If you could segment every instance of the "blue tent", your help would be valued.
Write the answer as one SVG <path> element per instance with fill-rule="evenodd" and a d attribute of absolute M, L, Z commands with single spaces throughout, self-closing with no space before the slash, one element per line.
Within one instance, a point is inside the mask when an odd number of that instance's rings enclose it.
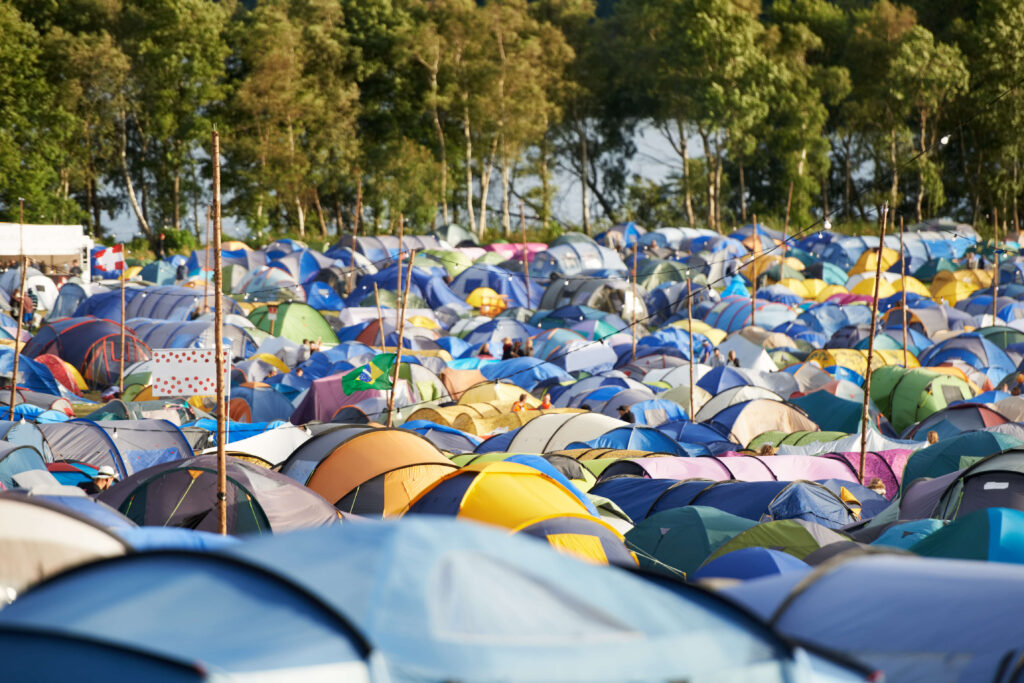
<path fill-rule="evenodd" d="M 453 279 L 450 289 L 464 301 L 474 289 L 483 287 L 490 288 L 500 295 L 507 297 L 508 307 L 521 307 L 534 310 L 539 306 L 544 289 L 543 285 L 537 282 L 531 282 L 529 297 L 527 296 L 525 275 L 508 271 L 498 266 L 489 264 L 473 264 Z"/>
<path fill-rule="evenodd" d="M 697 382 L 697 386 L 707 391 L 713 396 L 733 387 L 750 385 L 749 379 L 737 369 L 729 366 L 720 366 L 714 368 L 703 375 Z"/>
<path fill-rule="evenodd" d="M 306 295 L 306 303 L 318 310 L 339 311 L 345 307 L 344 302 L 338 294 L 331 286 L 324 282 L 316 281 L 310 281 L 303 285 Z"/>
<path fill-rule="evenodd" d="M 46 466 L 42 454 L 34 448 L 30 446 L 19 445 L 6 442 L 0 442 L 0 485 L 6 488 L 15 488 L 14 476 L 30 470 L 37 470 L 46 471 Z"/>
<path fill-rule="evenodd" d="M 637 424 L 642 425 L 658 426 L 666 422 L 684 420 L 688 418 L 684 409 L 678 404 L 672 401 L 657 399 L 652 399 L 632 404 L 630 409 Z"/>
<path fill-rule="evenodd" d="M 718 454 L 728 451 L 735 451 L 743 446 L 730 441 L 728 433 L 724 434 L 710 425 L 685 421 L 675 421 L 664 423 L 656 427 L 680 443 L 697 444 L 704 446 L 713 454 Z"/>
<path fill-rule="evenodd" d="M 482 438 L 454 428 L 427 420 L 414 420 L 402 423 L 402 428 L 419 434 L 435 445 L 438 449 L 452 453 L 470 453 L 483 442 Z"/>
<path fill-rule="evenodd" d="M 144 281 L 159 285 L 172 285 L 176 282 L 176 278 L 177 267 L 166 260 L 156 260 L 143 267 L 138 276 Z"/>
<path fill-rule="evenodd" d="M 1015 371 L 1016 365 L 1006 352 L 978 333 L 963 333 L 932 346 L 921 353 L 919 360 L 922 366 L 937 366 L 946 361 L 953 360 L 961 360 L 985 374 L 994 384 L 998 384 L 1009 374 Z"/>
<path fill-rule="evenodd" d="M 484 376 L 491 381 L 505 379 L 529 391 L 543 381 L 552 380 L 559 382 L 571 380 L 571 376 L 558 366 L 530 357 L 518 357 L 507 360 L 490 362 L 482 365 L 479 369 Z"/>
<path fill-rule="evenodd" d="M 292 403 L 281 393 L 272 388 L 264 387 L 257 387 L 235 386 L 230 389 L 230 399 L 242 399 L 250 406 L 250 421 L 256 423 L 264 423 L 279 420 L 286 420 L 294 410 Z"/>
<path fill-rule="evenodd" d="M 947 520 L 931 519 L 924 519 L 920 520 L 913 520 L 892 525 L 883 532 L 878 538 L 873 541 L 872 545 L 886 546 L 904 549 L 908 549 L 934 532 L 948 524 Z"/>
<path fill-rule="evenodd" d="M 795 340 L 805 342 L 816 348 L 822 348 L 827 342 L 829 337 L 821 332 L 813 329 L 803 324 L 799 321 L 787 322 L 775 327 L 770 331 L 785 334 Z"/>
<path fill-rule="evenodd" d="M 476 347 L 484 343 L 488 344 L 491 351 L 496 357 L 500 357 L 504 337 L 517 341 L 525 342 L 529 338 L 540 333 L 541 330 L 514 319 L 502 318 L 495 318 L 478 326 L 466 335 L 463 339 L 470 345 Z"/>
<path fill-rule="evenodd" d="M 10 665 L 18 660 L 32 663 L 31 674 L 22 680 L 39 680 L 38 666 L 64 672 L 57 679 L 78 679 L 84 661 L 109 672 L 112 680 L 168 680 L 138 663 L 138 659 L 193 667 L 226 675 L 301 678 L 331 672 L 340 680 L 347 676 L 366 676 L 368 645 L 342 612 L 257 561 L 192 552 L 168 550 L 135 554 L 78 567 L 35 587 L 0 613 L 0 625 L 6 633 L 0 638 L 0 651 L 6 661 L 5 676 L 11 675 Z M 64 644 L 68 638 L 89 644 L 94 654 L 87 660 L 67 659 Z M 11 632 L 35 636 L 27 650 L 12 652 Z M 96 651 L 97 644 L 117 650 L 117 657 Z M 136 653 L 135 660 L 126 661 L 125 652 Z M 62 657 L 52 656 L 59 646 Z"/>
<path fill-rule="evenodd" d="M 767 678 L 781 652 L 752 623 L 730 607 L 696 590 L 684 588 L 675 595 L 613 568 L 581 564 L 534 539 L 504 533 L 470 523 L 438 519 L 420 518 L 290 534 L 244 543 L 225 552 L 289 576 L 364 631 L 391 680 L 482 680 L 498 671 L 509 680 L 551 680 L 553 672 L 566 672 L 573 680 L 683 680 L 710 674 L 743 677 L 753 662 Z M 494 590 L 493 581 L 500 581 L 501 591 Z"/>
<path fill-rule="evenodd" d="M 18 360 L 18 386 L 30 390 L 57 396 L 61 396 L 61 389 L 59 384 L 48 367 L 21 353 Z M 14 349 L 7 347 L 0 347 L 0 374 L 9 376 L 13 373 L 14 357 Z"/>
<path fill-rule="evenodd" d="M 640 425 L 634 425 L 615 428 L 581 445 L 570 444 L 569 448 L 608 448 L 632 450 L 666 453 L 683 457 L 688 455 L 681 445 L 672 439 L 666 434 L 654 428 Z"/>
<path fill-rule="evenodd" d="M 788 553 L 773 549 L 754 546 L 735 550 L 719 557 L 702 566 L 690 575 L 691 579 L 720 578 L 727 578 L 745 580 L 790 573 L 805 574 L 810 572 L 811 568 L 808 564 Z"/>
<path fill-rule="evenodd" d="M 881 555 L 855 558 L 807 576 L 791 574 L 743 583 L 723 590 L 724 594 L 769 619 L 780 634 L 854 658 L 872 669 L 884 671 L 887 681 L 965 681 L 1002 680 L 1008 661 L 1016 661 L 1021 652 L 1019 614 L 1024 608 L 1024 574 L 1019 567 L 1002 564 Z"/>

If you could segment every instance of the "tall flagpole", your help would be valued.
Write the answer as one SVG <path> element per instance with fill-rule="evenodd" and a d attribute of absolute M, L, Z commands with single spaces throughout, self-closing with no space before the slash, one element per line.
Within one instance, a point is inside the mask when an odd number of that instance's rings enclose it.
<path fill-rule="evenodd" d="M 218 478 L 217 499 L 219 532 L 223 535 L 227 535 L 226 464 L 226 453 L 225 449 L 227 404 L 225 400 L 225 366 L 223 354 L 223 321 L 222 300 L 221 243 L 221 197 L 219 132 L 214 128 L 212 135 L 213 192 L 213 233 L 215 298 L 214 303 L 214 321 L 217 409 L 217 448 Z"/>
<path fill-rule="evenodd" d="M 999 234 L 999 225 L 998 208 L 993 208 L 994 214 L 994 234 L 993 259 L 992 298 L 993 298 L 992 307 L 993 327 L 997 324 L 996 320 L 997 308 L 997 299 L 999 280 L 999 250 L 998 246 Z"/>
<path fill-rule="evenodd" d="M 694 421 L 694 362 L 695 358 L 693 333 L 692 326 L 692 281 L 688 276 L 687 281 L 687 318 L 689 333 L 690 361 L 689 364 L 689 417 L 690 421 Z"/>
<path fill-rule="evenodd" d="M 401 360 L 402 356 L 404 335 L 405 317 L 408 294 L 411 282 L 411 274 L 412 270 L 411 261 L 415 254 L 415 249 L 411 253 L 410 265 L 406 269 L 406 276 L 404 288 L 402 293 L 396 355 L 394 362 L 394 373 L 391 390 L 389 394 L 388 403 L 388 409 L 387 426 L 390 427 L 393 425 L 395 394 L 399 378 Z"/>
<path fill-rule="evenodd" d="M 27 260 L 24 253 L 23 242 L 24 214 L 24 198 L 19 197 L 19 244 L 20 266 L 19 307 L 17 313 L 17 332 L 14 344 L 14 353 L 10 394 L 9 419 L 13 422 L 16 398 L 16 394 L 19 365 L 21 336 L 23 330 L 25 286 L 27 266 Z"/>
<path fill-rule="evenodd" d="M 632 291 L 633 299 L 631 308 L 632 310 L 632 322 L 631 326 L 632 332 L 632 360 L 636 361 L 637 333 L 636 327 L 637 293 L 637 267 L 639 244 L 638 239 L 634 245 L 632 276 Z"/>
<path fill-rule="evenodd" d="M 904 367 L 908 368 L 908 322 L 906 296 L 906 259 L 904 251 L 904 219 L 902 215 L 900 217 L 900 250 L 902 291 L 901 296 L 902 320 L 903 352 Z"/>
<path fill-rule="evenodd" d="M 861 445 L 858 472 L 858 480 L 863 484 L 866 458 L 867 437 L 869 420 L 870 386 L 877 320 L 879 289 L 879 281 L 881 276 L 882 250 L 884 243 L 888 210 L 888 203 L 884 203 L 882 211 L 882 219 L 879 249 L 877 254 L 875 278 L 871 309 L 871 320 L 867 359 L 867 369 L 865 373 L 864 394 L 861 422 Z"/>
<path fill-rule="evenodd" d="M 123 396 L 124 388 L 125 354 L 126 330 L 126 324 L 125 320 L 126 316 L 125 278 L 126 272 L 126 268 L 121 271 L 120 294 L 120 348 L 119 377 L 118 390 L 119 396 Z"/>

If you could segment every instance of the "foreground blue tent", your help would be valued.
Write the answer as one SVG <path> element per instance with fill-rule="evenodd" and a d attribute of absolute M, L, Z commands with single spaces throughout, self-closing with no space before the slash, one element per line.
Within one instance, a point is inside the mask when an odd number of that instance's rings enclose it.
<path fill-rule="evenodd" d="M 570 448 L 607 448 L 633 450 L 666 453 L 678 456 L 687 456 L 688 454 L 684 448 L 665 433 L 654 428 L 641 425 L 631 425 L 613 429 L 595 438 L 580 444 L 570 444 Z"/>
<path fill-rule="evenodd" d="M 285 576 L 320 598 L 326 606 L 345 615 L 365 634 L 392 680 L 484 680 L 499 675 L 507 680 L 685 680 L 710 675 L 744 678 L 756 671 L 761 680 L 780 680 L 781 675 L 793 675 L 786 650 L 764 630 L 732 607 L 694 589 L 680 586 L 674 595 L 613 568 L 586 565 L 558 553 L 536 539 L 506 534 L 466 522 L 420 518 L 391 522 L 352 524 L 341 528 L 296 533 L 244 543 L 224 552 Z"/>
<path fill-rule="evenodd" d="M 508 360 L 486 363 L 480 366 L 481 373 L 489 380 L 507 380 L 529 391 L 543 381 L 552 380 L 557 383 L 572 380 L 571 376 L 564 370 L 553 364 L 528 356 L 513 358 Z"/>
<path fill-rule="evenodd" d="M 887 681 L 1003 681 L 1007 663 L 1018 661 L 1022 653 L 1022 628 L 1019 616 L 1024 607 L 1024 571 L 1015 565 L 881 555 L 856 558 L 819 568 L 810 575 L 790 574 L 747 582 L 723 589 L 724 594 L 759 614 L 784 635 L 846 655 L 877 671 L 884 671 Z"/>
<path fill-rule="evenodd" d="M 811 568 L 808 564 L 788 553 L 773 549 L 754 546 L 740 549 L 727 553 L 705 564 L 690 575 L 691 579 L 726 578 L 745 580 L 790 573 L 801 575 L 810 572 Z"/>
<path fill-rule="evenodd" d="M 312 675 L 333 676 L 335 680 L 367 676 L 368 646 L 346 615 L 256 560 L 191 552 L 169 550 L 134 554 L 82 566 L 36 586 L 0 613 L 0 655 L 4 662 L 4 677 L 9 680 L 73 680 L 81 678 L 85 664 L 103 672 L 103 680 L 205 680 L 207 670 L 230 676 L 273 676 L 280 680 L 302 680 Z"/>

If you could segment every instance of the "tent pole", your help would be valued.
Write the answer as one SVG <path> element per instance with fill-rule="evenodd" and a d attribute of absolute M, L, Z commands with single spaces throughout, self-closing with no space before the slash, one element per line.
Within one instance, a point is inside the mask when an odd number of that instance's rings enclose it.
<path fill-rule="evenodd" d="M 398 331 L 397 349 L 394 364 L 394 374 L 388 400 L 388 405 L 387 428 L 393 425 L 395 394 L 399 377 L 401 360 L 403 348 L 405 317 L 408 294 L 411 282 L 411 273 L 412 269 L 411 262 L 415 255 L 415 250 L 411 251 L 410 265 L 406 270 L 406 277 L 400 307 L 400 317 Z"/>
<path fill-rule="evenodd" d="M 758 231 L 757 215 L 753 213 L 753 227 L 752 238 L 753 258 L 751 264 L 752 279 L 751 302 L 751 317 L 750 326 L 756 326 L 756 298 L 758 283 L 757 259 L 761 249 L 761 243 Z"/>
<path fill-rule="evenodd" d="M 121 273 L 120 292 L 120 346 L 119 377 L 118 390 L 119 396 L 123 396 L 124 388 L 125 352 L 126 328 L 125 318 L 126 318 L 125 276 L 126 267 Z"/>
<path fill-rule="evenodd" d="M 687 315 L 689 335 L 690 358 L 689 361 L 689 417 L 691 423 L 694 419 L 694 362 L 695 358 L 693 332 L 692 327 L 692 280 L 687 277 Z"/>
<path fill-rule="evenodd" d="M 17 332 L 14 344 L 14 355 L 11 382 L 9 412 L 9 419 L 13 422 L 15 404 L 20 352 L 21 336 L 23 329 L 25 288 L 27 269 L 27 260 L 23 249 L 24 207 L 24 198 L 19 197 L 19 234 L 20 276 L 19 301 L 17 324 Z"/>
<path fill-rule="evenodd" d="M 637 300 L 637 266 L 639 246 L 639 241 L 637 240 L 634 246 L 632 276 L 632 290 L 633 300 L 631 308 L 632 310 L 632 322 L 631 326 L 632 332 L 632 360 L 636 360 L 637 333 L 636 328 L 637 322 L 636 318 Z"/>
<path fill-rule="evenodd" d="M 382 308 L 379 299 L 379 292 L 377 282 L 373 283 L 377 313 L 378 322 L 379 346 L 383 351 L 384 341 Z"/>
<path fill-rule="evenodd" d="M 902 290 L 901 295 L 902 321 L 903 351 L 904 368 L 908 368 L 908 338 L 906 292 L 906 259 L 904 249 L 904 219 L 902 215 L 900 217 L 900 249 Z"/>
<path fill-rule="evenodd" d="M 861 445 L 858 472 L 858 480 L 863 484 L 864 476 L 869 418 L 871 366 L 873 361 L 874 345 L 876 333 L 879 290 L 879 282 L 881 275 L 882 251 L 884 243 L 888 210 L 888 203 L 883 204 L 879 248 L 877 253 L 875 278 L 871 309 L 871 320 L 867 358 L 867 368 L 865 373 L 864 394 L 861 422 Z"/>
<path fill-rule="evenodd" d="M 782 256 L 785 257 L 787 250 L 787 239 L 788 227 L 790 219 L 791 203 L 794 186 L 792 179 L 789 184 L 786 209 L 783 232 Z M 756 226 L 756 220 L 755 222 L 755 228 Z"/>
<path fill-rule="evenodd" d="M 221 292 L 222 288 L 221 257 L 221 197 L 219 133 L 215 127 L 212 133 L 213 194 L 213 214 L 214 282 L 217 295 L 214 302 L 214 324 L 217 404 L 217 451 L 218 473 L 217 501 L 219 533 L 227 535 L 226 469 L 225 432 L 226 428 L 225 373 L 223 350 L 222 327 L 223 317 Z"/>
<path fill-rule="evenodd" d="M 994 214 L 994 233 L 993 258 L 992 299 L 993 297 L 992 308 L 993 326 L 997 325 L 996 319 L 997 309 L 997 299 L 999 280 L 999 250 L 998 246 L 999 234 L 999 227 L 998 208 L 993 208 Z"/>
<path fill-rule="evenodd" d="M 525 276 L 525 283 L 527 298 L 527 308 L 530 308 L 531 294 L 531 290 L 529 266 L 529 262 L 527 250 L 526 229 L 524 203 L 523 199 L 520 202 L 520 222 L 523 250 L 522 254 Z"/>

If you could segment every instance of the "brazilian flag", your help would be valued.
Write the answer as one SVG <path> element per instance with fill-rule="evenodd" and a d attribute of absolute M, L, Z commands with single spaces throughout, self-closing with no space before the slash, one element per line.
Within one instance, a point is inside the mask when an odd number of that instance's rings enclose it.
<path fill-rule="evenodd" d="M 396 358 L 395 353 L 386 353 L 377 355 L 366 364 L 354 369 L 342 378 L 342 387 L 346 396 L 358 391 L 373 389 L 379 389 L 384 390 L 392 388 L 393 384 L 391 378 L 392 369 Z"/>

